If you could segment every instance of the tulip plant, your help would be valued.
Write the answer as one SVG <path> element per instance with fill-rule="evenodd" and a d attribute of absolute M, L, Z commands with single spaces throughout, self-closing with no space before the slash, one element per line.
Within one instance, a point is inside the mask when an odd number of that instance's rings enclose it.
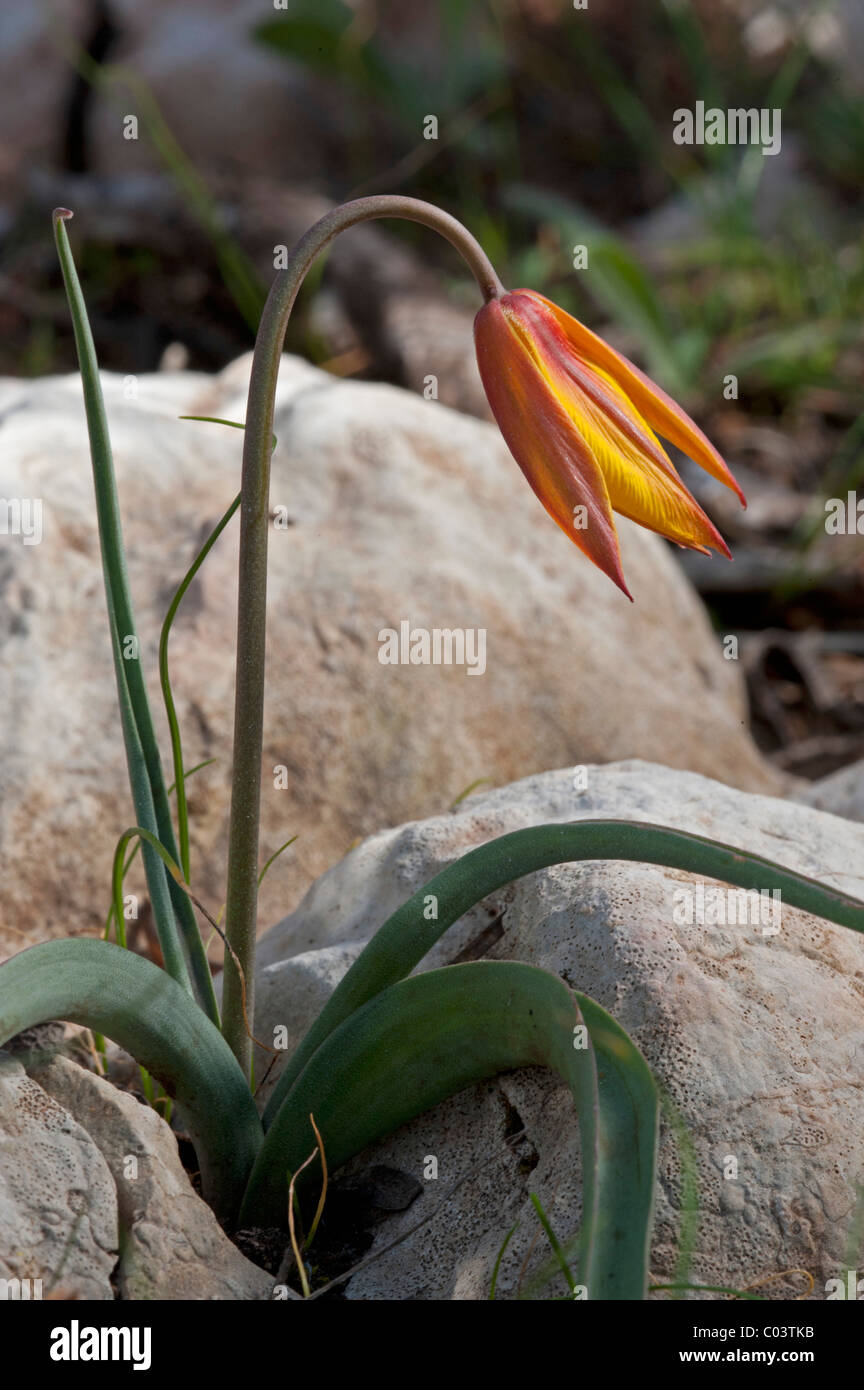
<path fill-rule="evenodd" d="M 586 820 L 521 829 L 478 847 L 439 873 L 380 926 L 285 1066 L 260 1118 L 251 1088 L 269 496 L 275 388 L 286 326 L 300 284 L 315 259 L 337 234 L 366 219 L 398 216 L 424 224 L 452 242 L 475 275 L 484 301 L 476 319 L 476 346 L 483 382 L 503 435 L 537 495 L 562 529 L 626 593 L 613 510 L 691 549 L 728 551 L 715 528 L 686 490 L 654 430 L 738 492 L 726 465 L 688 416 L 640 371 L 587 329 L 530 289 L 506 293 L 479 245 L 455 219 L 429 204 L 394 195 L 351 201 L 329 213 L 306 233 L 273 284 L 257 334 L 246 415 L 241 486 L 237 661 L 223 1000 L 220 1014 L 190 894 L 183 766 L 167 675 L 167 628 L 161 652 L 178 802 L 179 849 L 139 658 L 128 655 L 135 630 L 111 451 L 92 337 L 66 231 L 67 210 L 55 212 L 55 235 L 75 331 L 90 439 L 106 597 L 119 703 L 136 823 L 122 837 L 113 877 L 118 945 L 104 939 L 53 940 L 25 950 L 0 967 L 0 1044 L 27 1027 L 56 1017 L 89 1027 L 124 1047 L 173 1097 L 196 1148 L 205 1196 L 227 1227 L 287 1224 L 290 1180 L 304 1167 L 297 1193 L 314 1191 L 323 1156 L 330 1169 L 447 1096 L 501 1071 L 531 1064 L 555 1069 L 571 1090 L 580 1132 L 583 1201 L 580 1231 L 561 1244 L 589 1298 L 640 1299 L 646 1295 L 657 1151 L 658 1095 L 646 1064 L 634 1043 L 602 1007 L 542 969 L 508 961 L 479 961 L 411 975 L 443 931 L 481 900 L 520 877 L 552 865 L 581 860 L 630 860 L 666 866 L 751 889 L 780 889 L 787 903 L 859 931 L 864 930 L 864 903 L 745 851 L 650 823 Z M 123 948 L 120 891 L 126 846 L 140 842 L 164 969 Z M 234 512 L 231 506 L 180 586 L 171 614 L 215 538 Z M 431 897 L 438 905 L 434 921 L 424 911 Z"/>

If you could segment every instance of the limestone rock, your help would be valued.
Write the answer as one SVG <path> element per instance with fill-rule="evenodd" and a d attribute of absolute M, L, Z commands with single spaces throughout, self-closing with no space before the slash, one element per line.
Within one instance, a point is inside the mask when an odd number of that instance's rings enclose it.
<path fill-rule="evenodd" d="M 181 1163 L 174 1134 L 161 1117 L 134 1097 L 60 1055 L 32 1072 L 40 1087 L 87 1131 L 103 1157 L 116 1186 L 121 1248 L 115 1279 L 120 1298 L 135 1300 L 267 1300 L 271 1295 L 274 1279 L 242 1255 L 222 1230 L 209 1206 L 196 1194 Z"/>
<path fill-rule="evenodd" d="M 799 802 L 854 821 L 864 821 L 864 761 L 858 761 L 795 791 L 793 799 Z"/>
<path fill-rule="evenodd" d="M 111 1280 L 118 1249 L 117 1198 L 109 1169 L 95 1142 L 74 1118 L 29 1078 L 18 1060 L 0 1051 L 0 1279 L 30 1281 L 30 1296 L 107 1301 L 114 1297 Z"/>
<path fill-rule="evenodd" d="M 287 959 L 276 959 L 269 965 L 259 963 L 256 973 L 255 1036 L 278 1050 L 275 1058 L 256 1048 L 256 1077 L 263 1078 L 256 1091 L 256 1100 L 262 1110 L 279 1079 L 285 1059 L 291 1055 L 326 1003 L 336 985 L 359 954 L 362 945 L 354 943 L 305 952 Z M 221 995 L 222 974 L 217 978 L 217 992 Z M 290 1009 L 286 1009 L 286 1000 L 290 1000 Z"/>

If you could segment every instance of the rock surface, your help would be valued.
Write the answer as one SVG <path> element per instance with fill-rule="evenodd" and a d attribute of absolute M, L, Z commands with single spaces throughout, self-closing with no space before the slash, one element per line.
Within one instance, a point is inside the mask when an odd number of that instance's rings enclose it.
<path fill-rule="evenodd" d="M 794 793 L 794 800 L 802 803 L 854 821 L 864 821 L 864 761 L 858 761 L 802 788 Z"/>
<path fill-rule="evenodd" d="M 359 835 L 441 810 L 478 777 L 504 783 L 544 768 L 636 755 L 694 769 L 747 788 L 780 786 L 747 734 L 743 685 L 734 662 L 726 661 L 699 602 L 662 541 L 623 520 L 620 525 L 625 571 L 638 602 L 631 606 L 555 527 L 531 493 L 494 427 L 394 388 L 341 381 L 286 357 L 282 368 L 273 465 L 269 651 L 263 786 L 263 852 L 301 836 L 264 881 L 260 921 L 275 921 Z M 29 546 L 20 535 L 0 536 L 4 731 L 0 738 L 0 854 L 4 863 L 0 952 L 7 955 L 30 940 L 98 927 L 105 918 L 113 846 L 132 815 L 114 695 L 80 382 L 73 377 L 0 381 L 0 497 L 42 500 L 43 539 Z M 105 381 L 141 647 L 159 727 L 164 732 L 155 656 L 161 622 L 177 582 L 239 486 L 240 436 L 234 429 L 177 420 L 182 413 L 243 419 L 249 360 L 243 358 L 216 377 L 180 372 Z M 231 524 L 188 593 L 173 629 L 170 658 L 187 765 L 217 759 L 189 783 L 193 841 L 193 882 L 214 911 L 223 900 L 232 725 L 237 522 Z M 480 677 L 459 666 L 381 665 L 378 632 L 405 621 L 413 628 L 485 629 L 487 671 Z M 136 863 L 128 890 L 143 892 Z"/>
<path fill-rule="evenodd" d="M 111 1280 L 118 1249 L 117 1197 L 108 1164 L 91 1136 L 67 1111 L 28 1077 L 20 1061 L 0 1051 L 0 1279 L 30 1280 L 32 1296 L 37 1296 L 32 1281 L 41 1280 L 41 1295 L 107 1301 L 114 1297 Z"/>
<path fill-rule="evenodd" d="M 266 1300 L 272 1295 L 273 1279 L 241 1254 L 222 1230 L 209 1207 L 194 1191 L 179 1158 L 176 1139 L 168 1125 L 151 1109 L 130 1095 L 60 1055 L 31 1073 L 41 1088 L 85 1129 L 103 1157 L 115 1186 L 122 1249 L 113 1278 L 120 1298 L 136 1300 Z"/>
<path fill-rule="evenodd" d="M 550 869 L 503 889 L 448 932 L 424 961 L 424 968 L 473 955 L 526 961 L 552 970 L 608 1008 L 636 1041 L 690 1129 L 699 1169 L 701 1225 L 692 1277 L 698 1282 L 742 1287 L 784 1270 L 803 1268 L 813 1273 L 816 1299 L 840 1269 L 864 1164 L 864 1106 L 860 1081 L 864 1047 L 864 939 L 783 904 L 780 932 L 764 934 L 762 925 L 708 926 L 676 922 L 677 892 L 715 887 L 682 872 L 628 863 L 593 862 Z M 577 794 L 570 770 L 549 773 L 467 800 L 456 812 L 381 833 L 357 847 L 315 885 L 297 911 L 262 938 L 258 1036 L 282 1022 L 294 1041 L 307 1021 L 304 999 L 316 974 L 319 994 L 390 911 L 446 864 L 471 847 L 517 827 L 589 817 L 624 817 L 667 824 L 741 846 L 850 892 L 859 894 L 864 828 L 797 804 L 743 793 L 704 778 L 637 762 L 588 769 L 588 788 Z M 559 1236 L 576 1230 L 579 1218 L 578 1134 L 568 1095 L 550 1074 L 522 1070 L 459 1095 L 353 1161 L 349 1176 L 381 1163 L 422 1181 L 425 1192 L 407 1211 L 383 1222 L 375 1249 L 426 1215 L 429 1223 L 350 1281 L 351 1299 L 485 1298 L 496 1254 L 510 1225 L 520 1222 L 502 1264 L 500 1294 L 512 1294 L 538 1227 L 527 1194 L 537 1192 Z M 663 1125 L 652 1274 L 658 1279 L 673 1272 L 681 1184 L 674 1144 Z M 801 1276 L 765 1285 L 766 1297 L 793 1297 L 805 1289 Z M 438 1158 L 437 1180 L 423 1180 L 428 1158 Z M 724 1177 L 732 1157 L 738 1164 L 738 1178 Z M 467 1173 L 470 1179 L 450 1196 L 451 1187 Z M 507 1143 L 524 1125 L 526 1138 Z"/>

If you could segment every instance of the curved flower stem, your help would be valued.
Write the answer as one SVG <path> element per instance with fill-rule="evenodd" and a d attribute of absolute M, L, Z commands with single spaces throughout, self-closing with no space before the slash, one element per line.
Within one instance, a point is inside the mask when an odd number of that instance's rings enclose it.
<path fill-rule="evenodd" d="M 300 285 L 316 257 L 339 233 L 362 221 L 393 217 L 418 222 L 441 234 L 457 248 L 477 280 L 486 303 L 505 292 L 481 246 L 457 220 L 431 204 L 398 195 L 380 195 L 351 201 L 329 212 L 302 237 L 291 253 L 288 267 L 277 275 L 264 308 L 254 350 L 247 409 L 242 470 L 236 682 L 232 786 L 226 907 L 226 935 L 246 978 L 246 1012 L 253 1018 L 254 962 L 256 924 L 266 631 L 266 581 L 269 519 L 270 462 L 275 394 L 280 360 L 289 317 Z M 245 1074 L 250 1074 L 251 1049 L 242 1007 L 241 977 L 231 957 L 226 958 L 223 1000 L 223 1031 Z"/>

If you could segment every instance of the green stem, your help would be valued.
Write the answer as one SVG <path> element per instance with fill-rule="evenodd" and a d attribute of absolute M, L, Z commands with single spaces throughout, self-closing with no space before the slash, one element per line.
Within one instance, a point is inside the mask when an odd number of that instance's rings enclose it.
<path fill-rule="evenodd" d="M 277 274 L 263 312 L 254 349 L 247 409 L 242 471 L 235 715 L 226 915 L 226 934 L 247 979 L 246 1008 L 252 1026 L 254 981 L 266 629 L 266 580 L 269 519 L 270 460 L 275 396 L 281 354 L 290 314 L 302 281 L 319 254 L 341 232 L 363 221 L 392 217 L 418 222 L 446 237 L 462 255 L 477 280 L 486 302 L 501 295 L 505 291 L 481 247 L 461 224 L 445 212 L 425 202 L 397 195 L 381 195 L 351 201 L 329 212 L 303 236 L 292 251 L 287 268 Z M 245 1074 L 250 1074 L 251 1046 L 243 1016 L 240 977 L 231 957 L 226 958 L 223 996 L 223 1031 Z"/>

